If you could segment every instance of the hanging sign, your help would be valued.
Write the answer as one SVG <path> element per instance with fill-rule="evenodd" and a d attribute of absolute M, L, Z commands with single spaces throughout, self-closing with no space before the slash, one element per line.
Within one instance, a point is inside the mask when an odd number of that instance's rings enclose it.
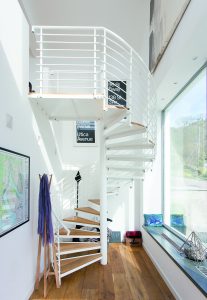
<path fill-rule="evenodd" d="M 76 142 L 77 144 L 90 143 L 94 143 L 95 145 L 95 121 L 76 121 Z"/>
<path fill-rule="evenodd" d="M 126 81 L 108 81 L 108 105 L 121 105 L 125 107 L 126 107 Z"/>

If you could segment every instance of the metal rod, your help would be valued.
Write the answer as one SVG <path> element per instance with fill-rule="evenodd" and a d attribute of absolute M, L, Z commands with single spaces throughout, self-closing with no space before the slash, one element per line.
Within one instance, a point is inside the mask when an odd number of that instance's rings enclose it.
<path fill-rule="evenodd" d="M 43 44 L 51 44 L 49 43 L 54 44 L 94 44 L 94 42 L 78 41 L 44 41 Z M 37 43 L 41 43 L 41 41 L 36 41 Z"/>
<path fill-rule="evenodd" d="M 108 104 L 108 98 L 106 94 L 107 87 L 106 86 L 106 78 L 107 80 L 106 75 L 106 29 L 104 29 L 103 47 L 103 87 L 104 103 L 104 109 L 105 111 Z M 106 102 L 107 100 L 107 104 Z"/>
<path fill-rule="evenodd" d="M 42 50 L 42 43 L 43 39 L 42 32 L 42 27 L 40 30 L 40 42 L 41 40 L 40 47 L 40 65 L 39 63 L 40 69 L 40 82 L 41 80 L 40 88 L 39 93 L 40 91 L 40 95 L 42 95 L 43 89 L 43 81 L 42 83 L 43 79 L 43 72 L 42 74 L 43 68 L 43 62 L 42 53 L 43 55 Z"/>
<path fill-rule="evenodd" d="M 94 97 L 96 97 L 97 89 L 97 66 L 96 68 L 97 62 L 97 44 L 96 33 L 96 29 L 94 29 L 94 42 L 93 40 L 94 44 Z"/>

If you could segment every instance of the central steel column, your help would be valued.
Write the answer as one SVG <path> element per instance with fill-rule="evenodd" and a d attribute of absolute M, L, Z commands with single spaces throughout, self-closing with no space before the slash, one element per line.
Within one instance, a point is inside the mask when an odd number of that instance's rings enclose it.
<path fill-rule="evenodd" d="M 106 166 L 106 151 L 104 135 L 104 126 L 103 121 L 100 121 L 99 124 L 100 130 L 99 128 L 100 136 L 100 229 L 101 245 L 101 249 L 102 257 L 101 264 L 106 266 L 107 262 L 107 187 Z"/>

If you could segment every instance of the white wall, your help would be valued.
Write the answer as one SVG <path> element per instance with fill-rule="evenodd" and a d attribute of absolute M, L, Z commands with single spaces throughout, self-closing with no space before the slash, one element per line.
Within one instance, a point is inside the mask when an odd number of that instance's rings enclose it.
<path fill-rule="evenodd" d="M 154 77 L 157 89 L 158 101 L 158 105 L 160 109 L 164 108 L 167 104 L 186 83 L 191 77 L 202 65 L 206 60 L 206 50 L 207 44 L 204 39 L 207 21 L 206 15 L 207 3 L 205 0 L 191 1 L 191 2 L 183 18 L 155 72 Z M 177 295 L 177 299 L 187 300 L 202 299 L 206 299 L 186 276 L 182 273 L 174 263 L 152 239 L 149 235 L 143 232 L 144 236 L 144 246 L 155 263 L 158 269 L 163 274 L 171 289 Z M 147 175 L 143 187 L 143 209 L 144 213 L 159 213 L 162 211 L 161 184 L 161 156 L 160 152 L 161 146 L 160 133 L 161 133 L 159 125 L 158 138 L 158 147 L 157 156 L 152 173 Z"/>
<path fill-rule="evenodd" d="M 63 187 L 63 202 L 64 216 L 74 215 L 73 209 L 76 205 L 76 186 L 75 175 L 79 169 L 82 179 L 79 185 L 79 206 L 88 206 L 88 199 L 95 199 L 100 197 L 100 164 L 99 159 L 100 155 L 99 132 L 99 125 L 97 121 L 96 136 L 96 146 L 79 146 L 75 143 L 76 139 L 75 122 L 71 121 L 51 121 L 51 126 L 55 143 L 56 153 L 56 157 L 55 159 L 60 161 L 61 177 L 64 178 Z M 54 165 L 54 160 L 51 161 Z"/>
<path fill-rule="evenodd" d="M 28 78 L 29 64 L 28 60 L 29 56 L 28 25 L 16 0 L 9 0 L 5 1 L 1 1 L 0 8 L 0 108 L 0 146 L 9 149 L 31 156 L 31 168 L 30 221 L 24 225 L 6 235 L 0 239 L 0 299 L 5 300 L 28 300 L 33 289 L 36 264 L 37 242 L 37 218 L 39 174 L 47 171 L 36 137 L 33 130 L 33 124 L 34 120 L 27 96 L 28 88 Z M 13 129 L 6 128 L 6 116 L 8 113 L 13 119 Z"/>
<path fill-rule="evenodd" d="M 114 1 L 106 0 L 105 1 L 89 0 L 85 1 L 81 0 L 61 0 L 61 2 L 48 0 L 41 1 L 25 0 L 18 0 L 23 3 L 23 5 L 32 25 L 59 25 L 70 26 L 103 26 L 113 31 L 119 35 L 132 45 L 140 54 L 147 63 L 148 61 L 148 39 L 149 17 L 149 0 L 132 0 L 128 1 L 124 0 L 112 0 Z"/>
<path fill-rule="evenodd" d="M 99 161 L 99 154 L 100 150 L 99 145 L 99 140 L 98 123 L 97 126 L 97 136 L 96 134 L 97 142 L 97 146 L 77 146 L 75 143 L 76 138 L 75 133 L 76 135 L 75 128 L 75 122 L 71 121 L 52 121 L 52 125 L 54 129 L 55 137 L 58 147 L 59 152 L 63 166 L 67 167 L 72 166 L 70 167 L 82 168 L 88 165 L 92 164 L 97 161 Z"/>
<path fill-rule="evenodd" d="M 140 191 L 140 185 L 141 179 L 133 182 L 121 185 L 116 195 L 108 196 L 108 217 L 114 221 L 112 223 L 108 223 L 109 228 L 114 231 L 121 231 L 121 236 L 123 242 L 124 240 L 126 231 L 131 230 L 141 230 L 140 223 L 140 203 L 141 198 Z"/>
<path fill-rule="evenodd" d="M 153 161 L 152 171 L 149 170 L 145 175 L 144 181 L 143 184 L 143 212 L 146 213 L 161 213 L 162 207 L 161 186 L 161 114 L 162 113 L 158 112 L 157 117 L 157 141 L 156 158 L 154 162 Z"/>
<path fill-rule="evenodd" d="M 158 105 L 162 110 L 180 90 L 196 72 L 206 61 L 207 45 L 205 38 L 207 25 L 206 11 L 207 11 L 207 0 L 192 0 L 177 29 L 158 66 L 154 74 L 154 78 L 156 83 L 158 100 Z"/>

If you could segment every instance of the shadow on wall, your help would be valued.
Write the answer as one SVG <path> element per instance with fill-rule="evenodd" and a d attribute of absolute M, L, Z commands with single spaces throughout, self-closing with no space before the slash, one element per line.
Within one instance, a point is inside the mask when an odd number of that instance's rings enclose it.
<path fill-rule="evenodd" d="M 77 171 L 63 171 L 63 177 L 58 183 L 57 187 L 57 191 L 53 190 L 53 206 L 56 212 L 58 212 L 59 217 L 61 218 L 74 216 L 74 209 L 77 204 L 77 184 L 75 178 Z M 96 161 L 96 163 L 85 166 L 79 170 L 82 178 L 79 184 L 79 206 L 88 206 L 88 199 L 99 199 L 99 195 L 100 191 L 99 186 L 100 186 L 99 181 L 100 176 L 99 175 L 99 165 Z"/>
<path fill-rule="evenodd" d="M 131 189 L 131 183 L 127 183 L 129 184 L 123 185 L 121 186 L 117 195 L 112 196 L 108 197 L 108 217 L 112 219 L 113 221 L 112 223 L 108 224 L 110 229 L 113 231 L 120 231 L 121 233 L 121 240 L 124 241 L 125 233 L 128 230 L 134 230 L 139 228 L 135 228 L 134 217 L 135 219 L 134 204 L 134 193 L 133 186 Z"/>
<path fill-rule="evenodd" d="M 26 224 L 22 226 L 0 239 L 1 259 L 1 270 L 4 270 L 4 275 L 1 281 L 0 288 L 0 299 L 27 299 L 32 290 L 35 271 L 37 243 L 37 221 L 38 199 L 39 182 L 38 173 L 48 172 L 47 170 L 33 130 L 32 124 L 33 114 L 27 97 L 28 87 L 28 57 L 24 57 L 27 53 L 27 44 L 23 39 L 25 32 L 23 32 L 18 38 L 18 44 L 9 44 L 16 41 L 11 38 L 5 36 L 5 44 L 0 43 L 0 89 L 1 93 L 0 102 L 0 147 L 2 147 L 31 156 L 30 185 L 30 221 Z M 10 271 L 12 269 L 14 274 L 19 274 L 11 284 L 10 276 Z M 24 257 L 24 264 L 21 263 L 20 257 Z M 10 282 L 10 288 L 8 291 L 8 282 Z"/>

